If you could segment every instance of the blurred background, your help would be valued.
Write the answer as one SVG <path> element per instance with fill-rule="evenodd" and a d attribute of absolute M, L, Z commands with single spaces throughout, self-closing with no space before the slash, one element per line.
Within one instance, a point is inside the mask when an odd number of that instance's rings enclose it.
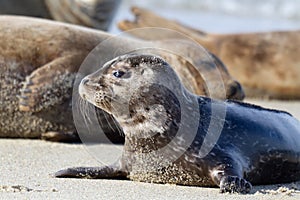
<path fill-rule="evenodd" d="M 113 33 L 117 33 L 120 32 L 116 26 L 116 22 L 126 19 L 133 19 L 133 17 L 130 13 L 130 7 L 134 5 L 149 9 L 159 15 L 171 19 L 177 20 L 186 25 L 209 32 L 222 33 L 251 32 L 277 30 L 291 30 L 300 29 L 300 0 L 214 0 L 138 0 L 122 0 L 121 6 L 120 6 L 113 23 L 109 30 Z"/>
<path fill-rule="evenodd" d="M 135 21 L 135 17 L 131 12 L 131 7 L 135 6 L 149 10 L 155 14 L 164 18 L 177 21 L 181 24 L 199 30 L 210 33 L 242 33 L 287 30 L 300 30 L 300 0 L 184 0 L 75 0 L 0 0 L 0 14 L 14 14 L 25 15 L 48 18 L 57 20 L 109 31 L 110 33 L 117 34 L 121 32 L 116 25 L 123 20 Z M 300 78 L 300 71 L 299 64 L 300 62 L 298 44 L 300 47 L 300 31 L 291 33 L 284 33 L 277 36 L 271 33 L 268 37 L 272 40 L 266 39 L 263 34 L 244 39 L 239 39 L 243 42 L 232 42 L 236 47 L 237 51 L 232 50 L 222 54 L 221 50 L 215 51 L 207 46 L 203 43 L 203 38 L 197 37 L 197 41 L 219 57 L 224 62 L 232 76 L 243 85 L 244 89 L 248 87 L 252 90 L 256 91 L 254 96 L 275 96 L 271 88 L 276 88 L 276 98 L 284 99 L 289 95 L 288 100 L 292 97 L 300 99 Z M 145 25 L 151 20 L 147 14 L 143 20 Z M 245 48 L 245 56 L 241 56 L 240 51 Z M 271 70 L 266 73 L 263 71 L 267 68 Z M 155 17 L 152 24 L 157 25 Z M 269 91 L 268 95 L 260 91 Z M 248 72 L 253 72 L 250 77 Z M 273 62 L 275 57 L 277 59 L 275 63 Z M 274 86 L 274 78 L 277 82 Z M 123 25 L 123 30 L 127 30 Z M 230 57 L 225 55 L 230 53 Z M 250 92 L 246 92 L 248 97 Z M 141 10 L 138 12 L 147 12 Z M 157 36 L 161 36 L 160 32 Z M 284 90 L 286 94 L 281 91 Z"/>
<path fill-rule="evenodd" d="M 116 23 L 125 19 L 134 19 L 130 11 L 130 7 L 137 6 L 148 9 L 160 16 L 179 21 L 183 24 L 209 32 L 222 33 L 233 33 L 278 30 L 294 30 L 300 28 L 300 0 L 203 0 L 109 0 L 0 0 L 0 14 L 14 14 L 48 18 L 53 18 L 57 20 L 79 24 L 109 31 L 113 33 L 121 32 L 117 28 Z M 112 17 L 114 21 L 111 23 Z"/>

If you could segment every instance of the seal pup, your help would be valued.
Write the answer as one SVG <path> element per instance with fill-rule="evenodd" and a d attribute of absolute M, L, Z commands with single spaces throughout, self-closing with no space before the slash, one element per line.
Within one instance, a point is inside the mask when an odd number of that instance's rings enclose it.
<path fill-rule="evenodd" d="M 69 141 L 74 139 L 74 135 L 75 129 L 72 116 L 72 97 L 73 83 L 77 75 L 84 76 L 96 70 L 89 67 L 87 74 L 80 74 L 77 72 L 86 56 L 100 43 L 113 36 L 104 32 L 68 24 L 41 19 L 36 19 L 28 17 L 4 16 L 0 16 L 0 103 L 0 138 L 44 138 L 49 140 L 62 141 Z M 239 83 L 233 80 L 222 63 L 218 62 L 217 58 L 212 57 L 212 61 L 206 63 L 207 65 L 203 66 L 203 71 L 210 73 L 217 70 L 221 71 L 224 82 L 227 89 L 227 98 L 233 98 L 242 99 L 244 95 Z M 170 62 L 177 62 L 179 66 L 176 71 L 182 76 L 189 77 L 186 82 L 194 87 L 198 94 L 209 95 L 205 89 L 204 82 L 201 76 L 195 76 L 195 69 L 175 56 L 170 57 L 168 53 Z M 138 47 L 142 47 L 146 45 L 146 41 L 126 38 L 119 38 L 118 43 L 111 43 L 104 47 L 106 53 L 110 55 L 115 49 L 128 48 L 134 44 Z M 107 125 L 106 133 L 115 141 L 120 142 L 125 139 L 116 136 L 120 135 L 112 117 L 104 112 L 100 111 L 100 121 Z M 212 68 L 214 60 L 217 64 L 218 68 Z M 215 92 L 218 93 L 218 88 L 215 88 Z M 184 49 L 181 51 L 189 51 Z M 109 123 L 105 120 L 108 119 Z"/>
<path fill-rule="evenodd" d="M 117 58 L 109 62 L 96 72 L 84 78 L 79 87 L 81 97 L 96 106 L 112 114 L 121 126 L 125 134 L 125 143 L 122 156 L 119 161 L 110 166 L 96 167 L 80 167 L 67 169 L 56 172 L 55 177 L 82 178 L 128 178 L 135 181 L 141 181 L 155 183 L 166 183 L 196 186 L 219 186 L 221 192 L 230 192 L 249 193 L 253 184 L 272 184 L 296 181 L 300 179 L 300 122 L 286 112 L 268 109 L 236 101 L 227 100 L 218 103 L 227 111 L 224 118 L 218 115 L 213 116 L 213 108 L 214 100 L 206 97 L 196 96 L 185 89 L 170 65 L 158 56 L 129 54 Z M 216 119 L 217 124 L 224 121 L 220 136 L 216 139 L 212 149 L 205 154 L 201 154 L 202 146 L 206 146 L 206 138 L 209 133 L 209 124 L 212 119 Z M 187 127 L 178 138 L 178 130 L 187 123 Z M 196 124 L 195 134 L 190 123 L 196 119 Z M 188 114 L 184 116 L 183 106 L 187 106 Z M 162 151 L 166 146 L 170 147 L 167 151 Z M 165 164 L 162 164 L 166 159 L 170 161 Z M 184 145 L 190 139 L 190 145 Z M 198 119 L 196 113 L 201 113 Z M 195 99 L 196 105 L 192 104 Z M 182 150 L 182 154 L 177 153 Z M 184 118 L 188 119 L 185 123 Z"/>
<path fill-rule="evenodd" d="M 187 35 L 196 41 L 218 57 L 224 62 L 232 76 L 241 83 L 245 91 L 247 97 L 286 99 L 300 99 L 300 69 L 299 65 L 300 61 L 299 55 L 300 37 L 300 31 L 278 31 L 254 33 L 230 34 L 213 34 L 191 28 L 175 21 L 161 17 L 148 10 L 136 7 L 132 7 L 132 11 L 136 18 L 131 21 L 126 20 L 119 22 L 119 28 L 124 31 L 137 28 L 150 27 L 162 27 L 172 29 L 178 31 Z M 137 37 L 150 40 L 155 40 L 176 37 L 176 35 L 166 34 L 159 34 L 155 35 L 147 34 L 141 34 L 134 32 Z"/>

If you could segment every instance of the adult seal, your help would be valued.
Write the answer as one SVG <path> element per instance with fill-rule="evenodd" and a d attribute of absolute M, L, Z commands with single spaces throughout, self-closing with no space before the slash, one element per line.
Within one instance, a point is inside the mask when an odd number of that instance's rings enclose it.
<path fill-rule="evenodd" d="M 141 55 L 129 54 L 117 58 L 109 62 L 96 72 L 84 78 L 79 87 L 81 97 L 96 106 L 112 114 L 121 126 L 125 134 L 125 142 L 124 151 L 120 160 L 113 165 L 100 167 L 85 167 L 71 168 L 59 171 L 54 176 L 59 177 L 84 178 L 128 178 L 132 180 L 156 183 L 166 183 L 196 186 L 219 186 L 222 192 L 231 192 L 248 193 L 251 189 L 251 184 L 271 184 L 295 181 L 300 179 L 300 122 L 286 112 L 267 109 L 257 106 L 229 100 L 219 102 L 226 110 L 226 115 L 223 120 L 218 116 L 212 115 L 214 100 L 206 97 L 196 96 L 185 89 L 169 64 L 159 57 L 152 55 Z M 209 132 L 209 125 L 212 118 L 225 122 L 219 138 L 206 156 L 201 153 L 202 146 L 206 146 L 205 142 Z M 187 124 L 188 129 L 178 138 L 176 134 L 178 130 Z M 195 133 L 189 123 L 197 118 Z M 181 110 L 185 105 L 188 109 L 187 117 Z M 191 139 L 190 146 L 185 146 L 187 141 Z M 165 151 L 161 151 L 167 146 L 172 147 Z M 185 116 L 190 119 L 183 123 Z M 166 158 L 168 160 L 167 164 L 163 164 Z M 196 113 L 201 113 L 198 119 Z M 158 82 L 165 79 L 165 82 Z M 192 102 L 196 102 L 196 107 Z M 182 154 L 177 153 L 182 150 Z"/>
<path fill-rule="evenodd" d="M 113 36 L 104 32 L 78 26 L 48 20 L 25 17 L 7 16 L 0 16 L 0 126 L 0 138 L 44 138 L 50 140 L 60 141 L 73 140 L 75 135 L 75 128 L 72 116 L 72 97 L 73 83 L 76 76 L 84 76 L 98 70 L 90 67 L 88 72 L 83 73 L 78 71 L 83 61 L 98 44 Z M 231 78 L 224 65 L 216 58 L 212 57 L 212 59 L 205 62 L 206 65 L 201 65 L 203 70 L 209 73 L 216 71 L 220 71 L 227 91 L 226 98 L 232 98 L 243 99 L 243 92 L 239 84 Z M 188 85 L 192 85 L 198 94 L 208 95 L 204 88 L 204 82 L 200 75 L 196 76 L 195 69 L 175 56 L 169 57 L 170 62 L 178 64 L 178 74 L 187 78 Z M 143 47 L 149 44 L 145 41 L 125 38 L 120 38 L 117 42 L 103 47 L 106 53 L 110 55 L 114 53 L 116 49 L 122 49 L 131 47 L 136 44 L 136 47 Z M 113 119 L 110 115 L 103 113 L 99 120 L 108 127 L 105 131 L 113 141 L 119 142 L 124 139 L 117 137 L 118 133 L 116 126 L 110 126 L 106 119 L 113 125 L 115 124 Z M 220 91 L 217 87 L 213 87 L 216 94 Z M 158 44 L 165 44 L 161 40 Z M 188 49 L 181 49 L 181 51 L 188 51 Z M 199 58 L 199 54 L 194 56 Z M 213 67 L 215 63 L 217 67 Z"/>

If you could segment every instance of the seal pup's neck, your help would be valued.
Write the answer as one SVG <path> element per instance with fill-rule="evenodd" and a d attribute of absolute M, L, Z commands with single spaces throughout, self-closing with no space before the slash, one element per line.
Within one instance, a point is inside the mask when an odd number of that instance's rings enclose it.
<path fill-rule="evenodd" d="M 162 85 L 154 84 L 146 89 L 141 88 L 138 93 L 132 95 L 132 97 L 129 102 L 129 110 L 127 115 L 117 116 L 119 115 L 114 115 L 117 120 L 123 128 L 125 135 L 125 142 L 130 145 L 124 145 L 130 148 L 128 151 L 143 152 L 147 152 L 159 149 L 169 143 L 175 136 L 180 124 L 180 103 L 173 91 Z"/>

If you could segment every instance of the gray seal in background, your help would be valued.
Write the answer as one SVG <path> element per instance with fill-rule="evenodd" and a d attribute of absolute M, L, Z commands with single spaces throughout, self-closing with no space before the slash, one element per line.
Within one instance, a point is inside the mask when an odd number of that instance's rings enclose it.
<path fill-rule="evenodd" d="M 109 27 L 118 8 L 120 4 L 121 0 L 55 0 L 0 0 L 0 14 L 8 14 L 29 16 L 45 18 L 80 25 L 91 27 L 103 30 L 108 30 Z"/>

